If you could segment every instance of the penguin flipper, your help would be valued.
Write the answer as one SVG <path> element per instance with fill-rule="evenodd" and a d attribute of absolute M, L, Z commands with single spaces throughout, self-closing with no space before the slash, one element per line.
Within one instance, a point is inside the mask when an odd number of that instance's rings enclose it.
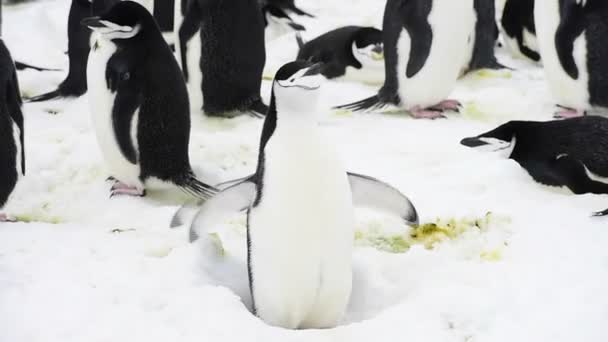
<path fill-rule="evenodd" d="M 404 27 L 407 31 L 411 41 L 408 65 L 406 71 L 406 76 L 410 78 L 417 74 L 424 66 L 429 56 L 433 40 L 433 34 L 432 29 L 428 21 L 428 15 L 427 11 L 430 13 L 431 8 L 419 8 L 413 9 L 408 6 L 419 6 L 414 2 L 409 2 L 402 10 L 404 14 Z"/>
<path fill-rule="evenodd" d="M 205 230 L 208 230 L 221 223 L 228 216 L 242 211 L 248 209 L 253 202 L 258 188 L 251 177 L 246 180 L 223 190 L 202 204 L 198 212 L 191 223 L 190 232 L 190 242 L 196 241 L 199 237 L 203 235 Z"/>
<path fill-rule="evenodd" d="M 385 211 L 397 215 L 405 221 L 409 225 L 418 225 L 419 219 L 416 209 L 409 199 L 397 189 L 388 184 L 371 177 L 366 176 L 349 172 L 347 173 L 349 182 L 351 187 L 353 202 L 354 206 L 373 208 Z"/>
<path fill-rule="evenodd" d="M 563 68 L 570 77 L 576 80 L 579 75 L 579 71 L 575 61 L 573 53 L 575 40 L 584 32 L 585 26 L 584 5 L 574 1 L 565 2 L 560 11 L 562 17 L 555 36 L 555 44 L 559 60 Z"/>

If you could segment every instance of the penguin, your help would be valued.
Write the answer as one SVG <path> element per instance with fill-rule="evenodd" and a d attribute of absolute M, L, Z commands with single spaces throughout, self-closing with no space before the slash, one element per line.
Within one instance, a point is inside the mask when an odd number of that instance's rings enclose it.
<path fill-rule="evenodd" d="M 534 0 L 507 0 L 505 4 L 500 22 L 502 27 L 502 31 L 504 35 L 507 48 L 516 56 L 522 56 L 536 62 L 540 62 L 540 58 L 534 18 Z"/>
<path fill-rule="evenodd" d="M 408 224 L 418 224 L 418 213 L 408 198 L 389 185 L 370 177 L 346 172 L 331 143 L 326 140 L 318 124 L 316 105 L 324 77 L 320 75 L 321 66 L 304 61 L 294 61 L 280 68 L 273 81 L 270 108 L 265 120 L 261 135 L 257 169 L 254 175 L 235 182 L 203 204 L 191 224 L 190 238 L 192 242 L 210 235 L 204 233 L 229 215 L 242 211 L 247 211 L 247 237 L 249 281 L 254 314 L 270 325 L 291 329 L 320 328 L 334 327 L 340 322 L 349 301 L 352 281 L 352 254 L 355 222 L 354 205 L 376 208 L 398 215 Z"/>
<path fill-rule="evenodd" d="M 188 153 L 190 133 L 190 115 L 187 91 L 183 77 L 171 50 L 163 38 L 159 28 L 152 16 L 142 5 L 131 1 L 121 1 L 101 16 L 83 19 L 82 24 L 94 30 L 94 41 L 89 58 L 87 73 L 92 120 L 99 145 L 112 177 L 116 180 L 112 188 L 112 195 L 122 195 L 144 196 L 146 187 L 163 188 L 175 186 L 188 193 L 204 199 L 215 191 L 213 187 L 197 180 L 191 168 Z"/>
<path fill-rule="evenodd" d="M 323 63 L 322 74 L 329 79 L 338 78 L 369 83 L 384 83 L 384 56 L 382 31 L 372 27 L 348 26 L 330 31 L 305 44 L 300 35 L 296 36 L 300 48 L 297 59 Z"/>
<path fill-rule="evenodd" d="M 187 82 L 191 83 L 194 81 L 198 83 L 190 87 L 193 105 L 199 106 L 201 101 L 198 94 L 202 93 L 202 110 L 209 116 L 230 117 L 244 112 L 257 117 L 263 117 L 269 108 L 263 103 L 260 94 L 262 75 L 266 59 L 264 37 L 264 22 L 261 11 L 256 0 L 227 1 L 215 0 L 190 0 L 181 2 L 181 6 L 187 6 L 183 20 L 179 29 L 179 53 L 182 69 Z M 194 69 L 188 52 L 190 40 L 199 32 L 200 52 L 198 59 L 198 67 Z M 199 92 L 193 91 L 198 86 Z"/>
<path fill-rule="evenodd" d="M 0 210 L 6 204 L 18 181 L 21 176 L 25 175 L 25 156 L 24 133 L 24 118 L 21 110 L 22 102 L 19 89 L 19 85 L 15 66 L 9 51 L 1 38 L 0 40 L 0 158 L 3 162 L 0 166 L 0 203 Z M 14 221 L 14 219 L 7 214 L 0 211 L 0 222 Z"/>
<path fill-rule="evenodd" d="M 561 118 L 580 116 L 597 107 L 608 108 L 608 66 L 605 62 L 608 58 L 608 49 L 605 42 L 608 37 L 608 27 L 605 19 L 608 15 L 608 2 L 600 0 L 536 0 L 535 5 L 535 21 L 541 57 L 549 86 L 560 108 L 554 116 Z"/>
<path fill-rule="evenodd" d="M 170 46 L 174 46 L 174 20 L 175 22 L 174 14 L 175 0 L 154 0 L 153 9 L 153 15 L 158 24 L 165 39 Z"/>
<path fill-rule="evenodd" d="M 608 119 L 596 116 L 588 116 L 561 120 L 545 122 L 523 121 L 511 121 L 479 136 L 462 139 L 461 144 L 465 146 L 482 150 L 498 152 L 507 158 L 513 159 L 525 169 L 536 182 L 550 186 L 567 186 L 574 194 L 583 194 L 587 193 L 600 194 L 608 194 Z M 597 216 L 608 215 L 608 210 L 594 214 Z"/>
<path fill-rule="evenodd" d="M 293 14 L 313 18 L 315 16 L 297 7 L 294 0 L 260 0 L 260 6 L 263 7 L 266 5 L 270 5 L 276 8 L 282 9 L 282 10 L 287 12 L 289 14 Z"/>
<path fill-rule="evenodd" d="M 472 49 L 470 58 L 465 66 L 467 71 L 472 71 L 480 69 L 498 69 L 505 68 L 502 64 L 497 61 L 495 54 L 494 48 L 496 44 L 497 36 L 495 1 L 485 0 L 474 0 L 474 6 L 476 18 L 474 34 L 470 40 Z"/>
<path fill-rule="evenodd" d="M 386 5 L 383 24 L 383 35 L 385 55 L 385 82 L 378 94 L 361 101 L 336 107 L 336 108 L 356 111 L 380 109 L 388 105 L 395 105 L 409 111 L 416 118 L 427 118 L 432 119 L 444 117 L 442 113 L 447 110 L 458 110 L 460 103 L 454 100 L 446 100 L 454 86 L 472 52 L 471 42 L 476 20 L 473 0 L 388 0 Z"/>
<path fill-rule="evenodd" d="M 68 20 L 68 47 L 69 69 L 68 74 L 55 90 L 28 99 L 29 102 L 38 102 L 51 100 L 56 98 L 73 97 L 81 97 L 87 90 L 86 70 L 90 47 L 91 31 L 87 28 L 80 25 L 81 20 L 92 15 L 101 13 L 121 0 L 72 0 Z"/>
<path fill-rule="evenodd" d="M 270 4 L 266 4 L 261 8 L 263 15 L 265 27 L 265 42 L 267 43 L 289 33 L 296 32 L 305 31 L 305 27 L 295 21 L 281 8 Z"/>

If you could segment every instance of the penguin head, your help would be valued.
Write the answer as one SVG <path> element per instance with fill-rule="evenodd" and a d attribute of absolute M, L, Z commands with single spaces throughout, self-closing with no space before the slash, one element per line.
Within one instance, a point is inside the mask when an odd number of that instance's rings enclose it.
<path fill-rule="evenodd" d="M 325 78 L 321 73 L 322 69 L 322 63 L 313 64 L 306 61 L 295 61 L 284 65 L 277 72 L 273 83 L 272 94 L 272 100 L 283 109 L 287 109 L 299 112 L 311 108 L 316 102 L 320 92 L 319 90 Z"/>
<path fill-rule="evenodd" d="M 117 43 L 123 42 L 128 40 L 141 39 L 156 27 L 157 32 L 159 30 L 152 16 L 144 6 L 132 1 L 120 1 L 100 16 L 86 18 L 81 21 L 81 24 L 88 27 L 105 39 Z"/>
<path fill-rule="evenodd" d="M 352 52 L 355 59 L 364 67 L 384 67 L 384 55 L 382 31 L 371 27 L 366 27 L 359 30 L 355 35 L 352 45 Z"/>
<path fill-rule="evenodd" d="M 518 122 L 511 121 L 495 129 L 475 137 L 471 137 L 461 140 L 462 145 L 482 151 L 499 152 L 504 157 L 509 158 L 514 150 L 517 139 L 517 132 Z"/>

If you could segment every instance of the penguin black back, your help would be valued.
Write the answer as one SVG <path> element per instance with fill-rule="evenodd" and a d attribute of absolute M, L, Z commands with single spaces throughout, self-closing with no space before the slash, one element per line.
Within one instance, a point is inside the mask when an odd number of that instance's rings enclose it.
<path fill-rule="evenodd" d="M 536 35 L 536 31 L 534 19 L 534 0 L 508 0 L 505 4 L 501 20 L 502 27 L 507 35 L 512 38 L 515 39 L 522 54 L 534 61 L 539 61 L 540 57 L 539 53 L 526 46 L 524 34 L 525 30 Z"/>
<path fill-rule="evenodd" d="M 468 66 L 469 70 L 473 70 L 485 68 L 496 69 L 504 67 L 496 60 L 494 50 L 496 38 L 495 1 L 481 0 L 474 0 L 474 7 L 477 14 L 477 21 L 475 27 L 475 40 L 472 58 Z"/>

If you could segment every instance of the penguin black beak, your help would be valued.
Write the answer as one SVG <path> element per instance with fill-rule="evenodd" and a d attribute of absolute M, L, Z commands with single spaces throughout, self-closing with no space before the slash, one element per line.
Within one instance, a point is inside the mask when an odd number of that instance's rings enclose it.
<path fill-rule="evenodd" d="M 100 17 L 96 16 L 95 17 L 91 17 L 85 18 L 80 22 L 81 24 L 82 25 L 93 29 L 96 28 L 107 27 L 102 23 L 101 22 Z"/>
<path fill-rule="evenodd" d="M 321 74 L 323 64 L 322 62 L 318 62 L 309 67 L 309 68 L 303 76 L 312 76 Z"/>
<path fill-rule="evenodd" d="M 462 140 L 461 141 L 460 143 L 465 146 L 473 148 L 481 146 L 487 145 L 489 144 L 481 140 L 477 137 L 473 137 L 471 138 L 466 138 Z"/>

